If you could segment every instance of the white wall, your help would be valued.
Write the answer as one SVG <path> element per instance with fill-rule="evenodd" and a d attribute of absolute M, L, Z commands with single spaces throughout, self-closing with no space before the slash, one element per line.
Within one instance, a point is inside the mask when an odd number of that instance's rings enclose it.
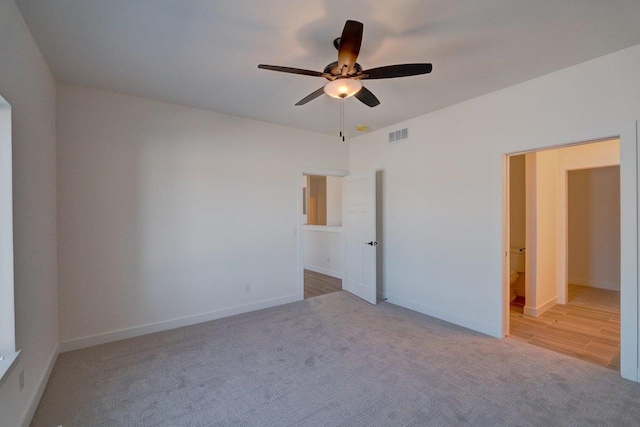
<path fill-rule="evenodd" d="M 608 167 L 573 171 L 569 173 L 568 186 L 568 215 L 569 219 L 568 236 L 568 271 L 569 283 L 620 291 L 620 179 L 619 166 Z"/>
<path fill-rule="evenodd" d="M 528 204 L 529 210 L 527 217 L 527 272 L 530 273 L 535 270 L 535 274 L 527 274 L 526 279 L 526 294 L 524 311 L 526 315 L 538 316 L 557 303 L 558 296 L 556 279 L 557 275 L 557 200 L 558 150 L 548 150 L 535 153 L 528 153 L 527 157 L 535 157 L 535 168 L 527 164 L 527 171 L 533 184 L 527 190 L 535 194 L 533 203 Z"/>
<path fill-rule="evenodd" d="M 0 389 L 0 426 L 15 427 L 21 425 L 23 419 L 29 421 L 38 399 L 50 367 L 57 353 L 57 284 L 56 261 L 56 169 L 55 140 L 55 82 L 13 0 L 0 0 L 0 93 L 12 107 L 13 143 L 13 189 L 16 346 L 23 350 L 18 363 Z M 25 388 L 20 392 L 18 386 L 18 373 L 24 371 Z"/>
<path fill-rule="evenodd" d="M 342 226 L 342 178 L 340 177 L 327 176 L 326 188 L 327 190 L 327 226 Z"/>
<path fill-rule="evenodd" d="M 342 278 L 342 237 L 341 228 L 333 227 L 328 227 L 324 230 L 318 229 L 324 226 L 305 226 L 303 231 L 304 253 L 304 268 L 334 277 L 338 278 Z"/>
<path fill-rule="evenodd" d="M 69 349 L 294 300 L 297 296 L 297 240 L 294 234 L 300 210 L 298 172 L 300 166 L 337 169 L 348 168 L 348 148 L 333 137 L 185 107 L 69 85 L 58 84 L 58 162 L 60 333 L 64 348 Z M 251 283 L 251 292 L 245 293 L 246 283 Z"/>
<path fill-rule="evenodd" d="M 390 301 L 496 336 L 502 336 L 502 154 L 520 151 L 534 141 L 640 119 L 640 45 L 398 124 L 394 128 L 408 126 L 411 138 L 398 144 L 387 144 L 388 127 L 354 138 L 350 145 L 350 172 L 371 169 L 382 170 L 383 204 L 383 290 Z"/>

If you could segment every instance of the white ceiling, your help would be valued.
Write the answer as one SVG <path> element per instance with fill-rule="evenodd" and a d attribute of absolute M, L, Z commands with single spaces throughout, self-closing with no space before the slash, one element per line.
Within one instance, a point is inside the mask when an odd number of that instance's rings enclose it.
<path fill-rule="evenodd" d="M 325 95 L 299 108 L 293 104 L 325 83 L 325 79 L 259 70 L 258 63 L 296 67 L 322 71 L 325 65 L 338 59 L 332 40 L 339 36 L 347 18 L 364 22 L 364 40 L 358 61 L 365 69 L 397 63 L 430 62 L 435 66 L 432 75 L 363 82 L 380 99 L 381 105 L 371 109 L 354 98 L 345 101 L 346 119 L 349 134 L 355 134 L 354 125 L 361 124 L 377 129 L 640 43 L 640 1 L 636 0 L 334 0 L 298 1 L 218 0 L 16 0 L 56 80 L 195 107 L 330 134 L 338 133 L 340 102 Z"/>

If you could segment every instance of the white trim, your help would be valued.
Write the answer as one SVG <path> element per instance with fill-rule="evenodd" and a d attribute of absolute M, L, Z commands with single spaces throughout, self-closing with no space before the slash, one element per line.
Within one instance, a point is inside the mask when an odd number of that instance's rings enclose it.
<path fill-rule="evenodd" d="M 565 170 L 570 171 L 601 168 L 615 166 L 619 166 L 621 160 L 617 157 L 615 158 L 590 159 L 583 162 L 575 162 L 563 165 Z M 598 142 L 604 142 L 603 140 Z M 593 141 L 588 143 L 594 143 Z"/>
<path fill-rule="evenodd" d="M 16 351 L 15 317 L 14 264 L 13 221 L 13 199 L 12 193 L 13 189 L 12 160 L 12 108 L 0 95 L 0 353 L 8 357 Z"/>
<path fill-rule="evenodd" d="M 636 121 L 624 122 L 605 127 L 582 131 L 574 133 L 539 138 L 511 145 L 504 145 L 501 152 L 506 155 L 514 155 L 530 153 L 536 151 L 561 148 L 608 140 L 620 137 L 623 135 L 630 136 L 629 132 L 635 133 Z"/>
<path fill-rule="evenodd" d="M 445 311 L 429 306 L 424 305 L 398 297 L 387 295 L 387 302 L 442 320 L 454 324 L 454 325 L 463 327 L 498 338 L 502 338 L 501 331 L 496 325 L 487 323 L 480 322 L 449 312 Z"/>
<path fill-rule="evenodd" d="M 539 316 L 557 304 L 558 304 L 558 297 L 556 296 L 545 303 L 538 307 L 534 307 L 524 306 L 524 314 L 530 316 L 537 317 Z"/>
<path fill-rule="evenodd" d="M 11 371 L 17 363 L 21 350 L 10 354 L 0 355 L 0 356 L 4 357 L 0 361 L 0 389 L 4 383 L 9 376 Z"/>
<path fill-rule="evenodd" d="M 60 351 L 62 353 L 107 343 L 149 334 L 201 323 L 226 317 L 272 307 L 293 302 L 298 300 L 297 295 L 288 295 L 290 296 L 281 297 L 238 306 L 217 310 L 211 312 L 143 325 L 135 327 L 65 341 L 60 344 Z"/>
<path fill-rule="evenodd" d="M 331 270 L 306 264 L 304 264 L 304 269 L 316 272 L 322 274 L 330 276 L 335 278 L 342 279 L 342 272 L 340 271 Z"/>
<path fill-rule="evenodd" d="M 348 171 L 341 170 L 317 168 L 313 167 L 299 166 L 297 169 L 297 176 L 295 181 L 296 185 L 296 207 L 294 211 L 296 214 L 296 227 L 293 232 L 297 237 L 297 300 L 304 300 L 304 252 L 303 235 L 302 230 L 304 229 L 302 209 L 302 178 L 304 174 L 309 175 L 332 176 L 343 177 L 349 175 Z M 344 232 L 342 238 L 341 247 L 344 247 Z M 340 276 L 343 276 L 342 271 Z M 344 265 L 341 267 L 344 269 Z"/>
<path fill-rule="evenodd" d="M 638 213 L 640 209 L 640 186 L 638 172 L 640 161 L 640 152 L 637 148 L 639 143 L 638 138 L 637 122 L 631 121 L 596 129 L 587 130 L 570 134 L 525 141 L 518 144 L 503 147 L 503 179 L 506 179 L 504 157 L 511 155 L 594 142 L 616 138 L 620 139 L 621 222 L 621 368 L 620 373 L 623 378 L 638 382 L 640 377 L 638 361 L 640 352 L 639 323 L 640 292 L 638 288 L 639 266 L 640 266 L 638 244 Z M 503 259 L 503 303 L 500 308 L 508 313 L 509 309 L 509 288 L 508 272 L 509 266 L 509 246 L 503 238 L 503 251 L 506 255 Z M 508 333 L 508 316 L 503 312 L 503 336 Z M 509 223 L 507 215 L 503 215 L 503 237 L 508 231 Z M 506 187 L 503 182 L 503 209 L 504 211 L 504 198 L 509 196 L 504 191 Z"/>
<path fill-rule="evenodd" d="M 639 196 L 640 186 L 638 182 L 638 167 L 640 163 L 640 152 L 638 148 L 638 139 L 637 122 L 627 124 L 620 134 L 620 174 L 621 198 L 621 270 L 621 376 L 627 379 L 638 382 L 640 378 L 638 375 L 640 347 L 640 341 L 638 335 L 639 321 L 640 293 L 638 289 L 639 266 L 638 235 L 638 217 L 640 197 Z"/>
<path fill-rule="evenodd" d="M 330 226 L 316 225 L 312 225 L 304 224 L 302 228 L 305 231 L 323 232 L 342 233 L 342 226 Z"/>
<path fill-rule="evenodd" d="M 510 209 L 509 205 L 510 185 L 510 160 L 509 155 L 502 155 L 502 213 L 503 235 L 503 263 L 503 271 L 502 278 L 503 288 L 502 297 L 503 305 L 506 301 L 507 307 L 502 309 L 502 331 L 500 338 L 506 337 L 509 331 L 510 311 L 510 247 Z M 504 266 L 509 266 L 509 268 L 504 268 Z M 503 286 L 506 282 L 507 286 Z"/>
<path fill-rule="evenodd" d="M 595 281 L 588 279 L 584 279 L 573 277 L 569 277 L 568 282 L 571 284 L 590 287 L 608 290 L 620 291 L 620 283 L 612 282 L 599 281 Z"/>
<path fill-rule="evenodd" d="M 46 368 L 39 379 L 36 387 L 31 397 L 27 406 L 27 409 L 22 418 L 20 425 L 23 427 L 28 427 L 30 424 L 38 406 L 47 384 L 59 354 L 59 346 L 56 345 L 50 357 Z"/>

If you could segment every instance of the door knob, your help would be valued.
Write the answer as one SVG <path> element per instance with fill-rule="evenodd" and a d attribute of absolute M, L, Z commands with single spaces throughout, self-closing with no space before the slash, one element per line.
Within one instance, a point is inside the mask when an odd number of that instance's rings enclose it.
<path fill-rule="evenodd" d="M 377 246 L 378 243 L 373 241 L 371 241 L 364 244 L 372 246 Z"/>

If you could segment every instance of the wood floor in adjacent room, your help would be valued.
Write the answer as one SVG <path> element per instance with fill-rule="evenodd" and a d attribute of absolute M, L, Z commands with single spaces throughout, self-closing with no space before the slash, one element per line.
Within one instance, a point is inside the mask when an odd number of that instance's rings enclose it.
<path fill-rule="evenodd" d="M 620 370 L 620 292 L 569 284 L 569 302 L 565 305 L 558 304 L 538 317 L 523 316 L 523 307 L 512 305 L 510 316 L 510 337 L 541 347 L 562 353 L 616 370 Z"/>
<path fill-rule="evenodd" d="M 305 269 L 304 272 L 304 298 L 306 299 L 342 290 L 342 280 L 337 278 Z"/>

